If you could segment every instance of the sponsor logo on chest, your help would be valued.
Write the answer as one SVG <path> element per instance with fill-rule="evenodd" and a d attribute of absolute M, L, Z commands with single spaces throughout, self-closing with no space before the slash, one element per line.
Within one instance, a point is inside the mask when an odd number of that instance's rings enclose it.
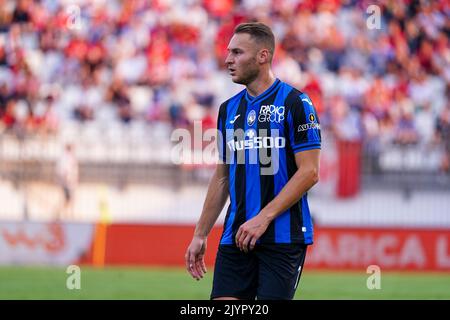
<path fill-rule="evenodd" d="M 258 119 L 259 122 L 272 122 L 279 123 L 283 121 L 284 121 L 285 115 L 285 106 L 266 105 L 262 105 L 259 112 Z"/>

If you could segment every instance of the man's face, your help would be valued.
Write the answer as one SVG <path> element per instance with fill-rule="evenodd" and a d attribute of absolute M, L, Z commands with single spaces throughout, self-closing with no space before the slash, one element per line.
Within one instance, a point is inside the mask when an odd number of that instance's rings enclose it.
<path fill-rule="evenodd" d="M 256 79 L 260 71 L 260 67 L 257 61 L 258 48 L 257 44 L 248 33 L 241 33 L 233 35 L 228 46 L 228 54 L 225 61 L 233 82 L 245 85 L 249 84 L 255 79 Z"/>

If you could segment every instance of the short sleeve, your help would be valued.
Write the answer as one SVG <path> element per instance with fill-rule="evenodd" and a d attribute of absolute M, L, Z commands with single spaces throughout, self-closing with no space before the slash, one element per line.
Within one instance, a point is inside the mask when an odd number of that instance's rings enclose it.
<path fill-rule="evenodd" d="M 301 93 L 289 108 L 289 113 L 287 118 L 288 124 L 291 147 L 294 153 L 302 151 L 321 148 L 321 135 L 319 118 L 311 100 L 305 93 Z"/>

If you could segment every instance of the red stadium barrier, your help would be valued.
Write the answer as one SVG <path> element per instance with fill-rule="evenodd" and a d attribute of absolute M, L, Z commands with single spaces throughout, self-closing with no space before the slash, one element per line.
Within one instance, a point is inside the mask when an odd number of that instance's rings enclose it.
<path fill-rule="evenodd" d="M 105 264 L 110 264 L 117 265 L 122 264 L 145 265 L 153 265 L 184 266 L 184 257 L 185 251 L 191 240 L 194 230 L 194 226 L 168 225 L 142 225 L 120 224 L 113 224 L 108 227 L 106 239 Z M 221 233 L 221 228 L 214 228 L 208 240 L 206 263 L 211 266 L 214 262 L 215 254 Z"/>
<path fill-rule="evenodd" d="M 184 266 L 184 255 L 193 233 L 194 227 L 185 225 L 106 224 L 96 226 L 86 224 L 22 223 L 0 223 L 0 264 L 37 264 L 66 265 L 76 263 L 98 265 L 139 265 Z M 305 267 L 311 269 L 365 270 L 369 265 L 377 265 L 383 270 L 410 271 L 441 271 L 450 272 L 450 230 L 436 229 L 351 228 L 342 227 L 338 228 L 316 228 L 315 243 L 309 250 Z M 209 267 L 213 266 L 217 247 L 221 236 L 222 226 L 214 227 L 209 238 L 206 256 L 206 263 Z"/>
<path fill-rule="evenodd" d="M 315 243 L 312 247 L 306 262 L 306 268 L 331 269 L 357 269 L 366 268 L 370 265 L 377 265 L 384 270 L 411 271 L 425 270 L 430 271 L 450 271 L 450 230 L 404 229 L 347 228 L 322 228 L 317 231 L 315 237 Z"/>
<path fill-rule="evenodd" d="M 431 271 L 450 271 L 450 231 L 446 230 L 382 229 L 366 228 L 317 228 L 315 236 L 315 244 L 311 247 L 307 258 L 306 267 L 310 269 L 365 269 L 370 265 L 377 265 L 384 270 Z M 169 225 L 110 225 L 108 229 L 106 245 L 105 264 L 117 265 L 122 264 L 153 265 L 184 266 L 184 255 L 193 233 L 193 226 Z M 220 239 L 222 227 L 214 227 L 208 240 L 208 245 L 206 257 L 206 264 L 210 266 L 214 264 L 216 250 Z"/>

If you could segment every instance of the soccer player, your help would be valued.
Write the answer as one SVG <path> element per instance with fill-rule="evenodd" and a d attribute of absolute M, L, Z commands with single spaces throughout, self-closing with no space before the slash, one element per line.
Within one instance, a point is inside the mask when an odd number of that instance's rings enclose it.
<path fill-rule="evenodd" d="M 200 280 L 206 271 L 204 260 L 207 237 L 229 196 L 230 202 L 224 224 L 224 228 L 216 258 L 211 299 L 292 299 L 298 285 L 308 245 L 313 244 L 313 229 L 307 197 L 307 191 L 318 182 L 319 156 L 321 145 L 320 124 L 312 102 L 306 94 L 275 78 L 271 70 L 275 44 L 274 35 L 269 27 L 261 23 L 246 23 L 237 26 L 228 46 L 228 55 L 225 61 L 233 82 L 243 84 L 246 88 L 220 106 L 218 118 L 218 138 L 220 159 L 209 185 L 201 216 L 196 226 L 193 238 L 185 254 L 186 268 L 193 278 Z"/>

